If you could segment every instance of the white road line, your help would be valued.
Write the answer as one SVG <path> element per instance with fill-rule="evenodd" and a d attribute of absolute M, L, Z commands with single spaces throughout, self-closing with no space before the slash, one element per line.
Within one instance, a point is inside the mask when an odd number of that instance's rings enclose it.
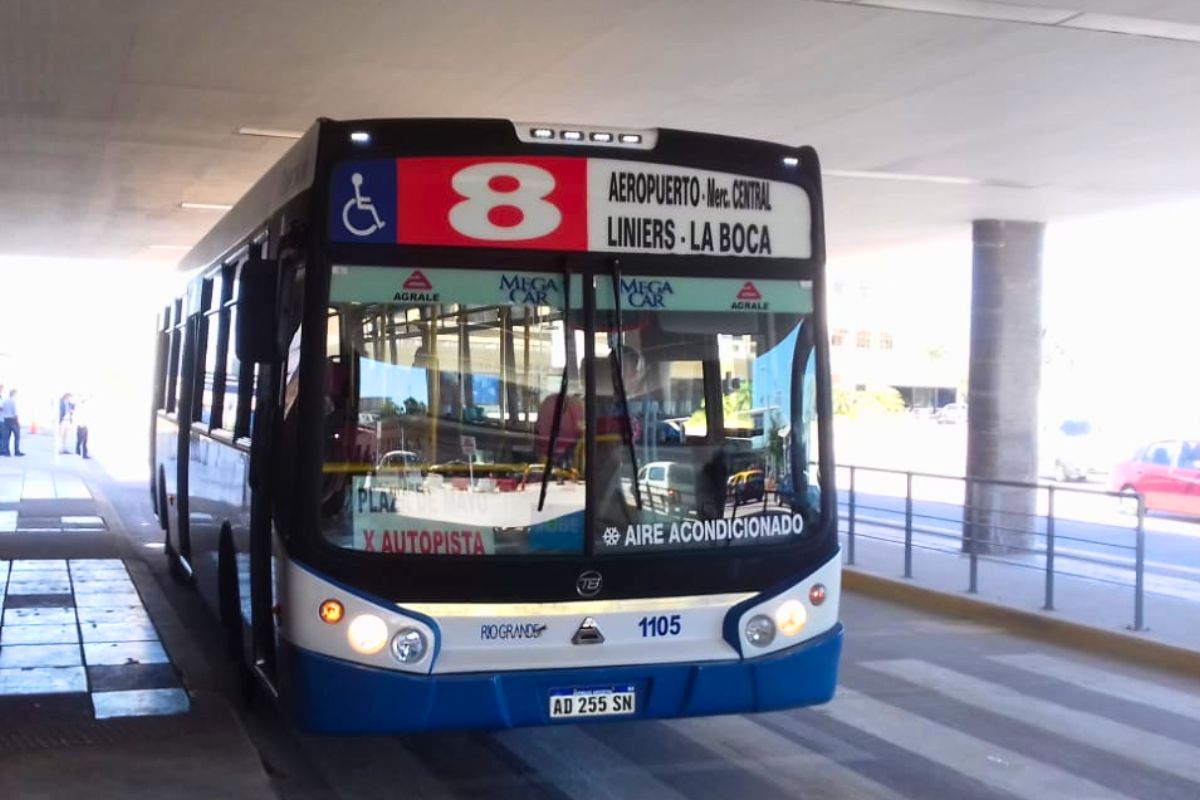
<path fill-rule="evenodd" d="M 1196 692 L 1191 693 L 1144 680 L 1128 677 L 1057 657 L 1038 653 L 995 655 L 988 657 L 998 662 L 1073 685 L 1090 691 L 1108 695 L 1115 698 L 1148 706 L 1192 719 L 1200 721 L 1200 683 Z"/>
<path fill-rule="evenodd" d="M 507 730 L 495 733 L 494 738 L 523 761 L 536 767 L 537 775 L 576 800 L 623 800 L 627 798 L 650 798 L 668 800 L 684 800 L 684 796 L 652 775 L 646 767 L 637 765 L 598 740 L 584 733 L 578 727 L 550 727 Z"/>
<path fill-rule="evenodd" d="M 709 718 L 676 720 L 668 723 L 671 728 L 720 758 L 723 763 L 745 768 L 756 776 L 781 788 L 787 795 L 802 787 L 804 800 L 840 800 L 851 797 L 861 800 L 902 800 L 903 796 L 837 763 L 829 757 L 808 752 L 791 740 L 741 715 Z"/>
<path fill-rule="evenodd" d="M 882 661 L 864 662 L 863 666 L 918 685 L 965 704 L 1036 727 L 1060 737 L 1131 759 L 1187 780 L 1200 783 L 1200 749 L 1173 739 L 1114 721 L 1102 716 L 1077 710 L 1019 692 L 999 684 L 977 678 L 914 658 Z"/>
<path fill-rule="evenodd" d="M 1071 798 L 1075 800 L 1129 800 L 1126 796 L 1065 771 L 848 689 L 840 689 L 832 704 L 819 708 L 819 712 L 971 779 L 1028 800 L 1044 800 L 1048 798 Z"/>

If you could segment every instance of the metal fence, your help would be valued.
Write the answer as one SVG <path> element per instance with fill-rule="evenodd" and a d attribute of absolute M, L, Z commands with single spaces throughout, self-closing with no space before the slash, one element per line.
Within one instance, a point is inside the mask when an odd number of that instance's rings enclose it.
<path fill-rule="evenodd" d="M 850 465 L 838 467 L 839 505 L 843 529 L 847 535 L 846 562 L 855 565 L 857 541 L 864 539 L 903 544 L 903 578 L 913 579 L 913 550 L 930 550 L 967 556 L 968 564 L 967 593 L 979 593 L 979 562 L 988 561 L 1044 572 L 1044 610 L 1055 610 L 1055 576 L 1068 575 L 1125 586 L 1130 582 L 1101 574 L 1072 571 L 1072 565 L 1097 564 L 1115 573 L 1132 569 L 1134 602 L 1132 630 L 1144 631 L 1145 569 L 1145 505 L 1142 496 L 1081 487 L 987 479 Z M 1089 539 L 1076 529 L 1093 527 L 1108 535 Z M 1013 501 L 1008 508 L 998 509 L 994 499 L 1007 494 Z M 1088 522 L 1089 507 L 1110 515 Z M 1071 505 L 1077 516 L 1060 517 L 1063 503 Z M 914 497 L 914 484 L 921 485 L 923 496 Z M 941 494 L 929 491 L 930 485 L 942 485 Z M 903 479 L 903 495 L 897 492 L 899 480 Z M 1013 510 L 1012 506 L 1024 506 L 1029 510 Z"/>

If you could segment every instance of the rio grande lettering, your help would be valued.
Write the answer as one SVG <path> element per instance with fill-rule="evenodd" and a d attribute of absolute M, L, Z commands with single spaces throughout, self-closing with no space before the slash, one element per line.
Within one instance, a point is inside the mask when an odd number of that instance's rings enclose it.
<path fill-rule="evenodd" d="M 521 640 L 536 639 L 541 637 L 547 626 L 541 623 L 500 623 L 498 624 L 483 624 L 480 628 L 480 639 L 485 641 L 494 640 Z"/>

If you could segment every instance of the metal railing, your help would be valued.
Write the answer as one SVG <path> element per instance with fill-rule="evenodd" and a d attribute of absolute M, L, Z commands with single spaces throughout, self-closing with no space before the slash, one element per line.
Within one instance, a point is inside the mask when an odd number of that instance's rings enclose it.
<path fill-rule="evenodd" d="M 1044 571 L 1044 610 L 1055 610 L 1055 578 L 1065 575 L 1128 587 L 1130 582 L 1071 570 L 1063 564 L 1094 564 L 1110 570 L 1133 570 L 1134 604 L 1132 630 L 1145 631 L 1145 503 L 1141 495 L 1051 484 L 1020 482 L 847 465 L 838 467 L 839 509 L 846 537 L 846 562 L 855 565 L 859 540 L 875 540 L 903 546 L 903 578 L 913 579 L 913 550 L 939 551 L 968 557 L 968 594 L 979 592 L 979 565 L 982 561 Z M 1127 516 L 1116 514 L 1100 522 L 1058 516 L 1064 496 L 1090 503 L 1108 503 L 1114 512 L 1125 509 Z M 1065 521 L 1102 527 L 1116 534 L 1117 541 L 1066 534 L 1059 529 Z M 878 484 L 882 475 L 904 480 L 902 507 L 895 491 L 863 492 L 864 477 Z M 914 483 L 920 481 L 955 486 L 947 498 L 914 497 Z M 998 496 L 1010 499 L 1009 508 L 998 509 L 995 502 Z M 1128 526 L 1113 525 L 1111 519 L 1122 519 Z M 1075 550 L 1072 545 L 1083 545 L 1096 550 Z"/>

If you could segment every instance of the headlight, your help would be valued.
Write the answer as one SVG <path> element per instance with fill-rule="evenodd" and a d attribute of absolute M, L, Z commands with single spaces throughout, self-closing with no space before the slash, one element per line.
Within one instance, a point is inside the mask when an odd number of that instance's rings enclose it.
<path fill-rule="evenodd" d="M 807 611 L 805 607 L 800 601 L 793 598 L 785 601 L 776 609 L 774 616 L 779 630 L 787 636 L 794 636 L 802 630 L 807 622 Z"/>
<path fill-rule="evenodd" d="M 774 622 L 769 616 L 759 614 L 753 617 L 747 622 L 745 630 L 745 637 L 751 644 L 760 647 L 766 647 L 775 639 L 776 627 Z"/>
<path fill-rule="evenodd" d="M 388 631 L 386 623 L 379 617 L 369 614 L 364 614 L 353 618 L 347 630 L 347 636 L 350 647 L 357 653 L 365 655 L 372 655 L 380 652 L 387 644 Z"/>
<path fill-rule="evenodd" d="M 427 650 L 427 641 L 425 636 L 420 630 L 410 627 L 405 627 L 400 629 L 391 641 L 391 653 L 400 663 L 411 664 L 421 661 Z"/>

